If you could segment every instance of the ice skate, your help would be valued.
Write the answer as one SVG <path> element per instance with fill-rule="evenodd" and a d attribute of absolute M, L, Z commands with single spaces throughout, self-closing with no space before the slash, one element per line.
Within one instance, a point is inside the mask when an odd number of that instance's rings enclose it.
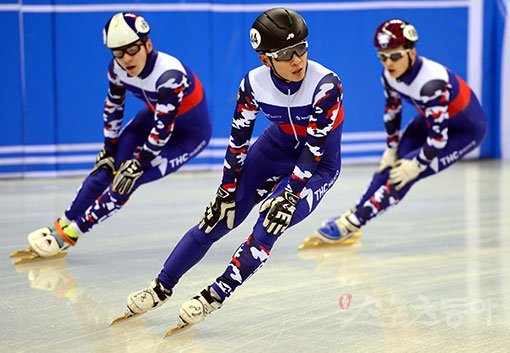
<path fill-rule="evenodd" d="M 12 262 L 13 265 L 17 265 L 25 263 L 29 263 L 39 261 L 43 261 L 52 259 L 63 258 L 68 254 L 64 252 L 57 254 L 53 256 L 43 257 L 38 254 L 30 248 L 22 250 L 18 250 L 11 253 L 10 257 L 15 259 Z M 46 227 L 42 229 L 47 229 Z"/>
<path fill-rule="evenodd" d="M 220 309 L 222 306 L 223 301 L 210 286 L 209 286 L 200 292 L 200 294 L 185 302 L 181 306 L 179 310 L 179 321 L 177 325 L 167 331 L 165 337 L 181 331 L 201 322 L 214 311 Z"/>
<path fill-rule="evenodd" d="M 303 243 L 299 245 L 299 249 L 304 249 L 335 246 L 349 246 L 355 244 L 362 235 L 360 231 L 360 227 L 351 222 L 348 217 L 353 213 L 351 209 L 337 218 L 330 219 L 324 223 L 321 227 L 316 230 L 314 236 L 306 238 Z"/>
<path fill-rule="evenodd" d="M 59 219 L 54 222 L 53 226 L 38 229 L 29 234 L 28 237 L 29 248 L 11 253 L 11 257 L 19 257 L 12 263 L 15 265 L 23 263 L 60 258 L 64 257 L 68 254 L 63 251 L 76 244 L 77 238 L 71 230 L 71 229 Z"/>
<path fill-rule="evenodd" d="M 170 329 L 165 333 L 165 337 L 167 337 L 176 333 L 181 332 L 193 326 L 193 324 L 184 322 L 180 317 L 177 325 Z"/>
<path fill-rule="evenodd" d="M 162 305 L 169 299 L 172 294 L 172 291 L 166 289 L 162 286 L 157 278 L 151 282 L 150 287 L 142 290 L 131 293 L 127 298 L 127 310 L 125 314 L 113 320 L 111 325 L 136 316 L 139 316 Z"/>

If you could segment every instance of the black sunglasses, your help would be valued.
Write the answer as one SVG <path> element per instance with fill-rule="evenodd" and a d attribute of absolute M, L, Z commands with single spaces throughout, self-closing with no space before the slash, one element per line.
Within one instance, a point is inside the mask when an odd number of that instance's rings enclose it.
<path fill-rule="evenodd" d="M 142 46 L 146 43 L 140 41 L 123 47 L 112 49 L 112 52 L 115 58 L 122 58 L 126 53 L 132 56 L 136 54 L 140 51 Z"/>
<path fill-rule="evenodd" d="M 380 60 L 380 61 L 384 62 L 388 59 L 389 59 L 394 62 L 395 62 L 401 59 L 411 50 L 407 49 L 404 49 L 406 50 L 396 51 L 389 53 L 377 52 L 377 55 Z"/>
<path fill-rule="evenodd" d="M 265 53 L 268 57 L 274 58 L 277 61 L 288 61 L 292 59 L 295 52 L 299 58 L 306 53 L 308 48 L 308 44 L 306 40 L 301 42 L 296 44 L 276 51 L 275 52 Z"/>

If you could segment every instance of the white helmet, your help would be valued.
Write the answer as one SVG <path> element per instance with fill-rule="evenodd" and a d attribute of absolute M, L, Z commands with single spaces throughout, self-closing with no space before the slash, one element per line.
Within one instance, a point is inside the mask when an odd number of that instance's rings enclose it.
<path fill-rule="evenodd" d="M 146 39 L 150 31 L 150 27 L 143 17 L 132 12 L 116 13 L 106 24 L 103 30 L 103 37 L 104 43 L 109 49 L 118 48 L 133 43 L 141 39 Z"/>

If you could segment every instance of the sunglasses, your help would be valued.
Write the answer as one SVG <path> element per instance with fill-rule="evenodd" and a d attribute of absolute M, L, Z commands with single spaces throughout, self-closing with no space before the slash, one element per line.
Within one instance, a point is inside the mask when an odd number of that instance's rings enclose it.
<path fill-rule="evenodd" d="M 112 49 L 112 52 L 115 58 L 123 58 L 126 53 L 132 56 L 136 54 L 140 51 L 142 46 L 144 46 L 144 42 L 136 42 L 128 45 L 120 48 Z"/>
<path fill-rule="evenodd" d="M 377 52 L 377 55 L 380 60 L 380 61 L 384 62 L 388 59 L 389 59 L 394 62 L 395 62 L 401 59 L 411 50 L 407 49 L 404 49 L 406 50 L 396 51 L 389 53 Z"/>
<path fill-rule="evenodd" d="M 267 53 L 264 54 L 278 61 L 288 61 L 292 59 L 294 52 L 299 58 L 306 53 L 308 48 L 308 41 L 303 41 L 296 44 L 273 52 Z"/>

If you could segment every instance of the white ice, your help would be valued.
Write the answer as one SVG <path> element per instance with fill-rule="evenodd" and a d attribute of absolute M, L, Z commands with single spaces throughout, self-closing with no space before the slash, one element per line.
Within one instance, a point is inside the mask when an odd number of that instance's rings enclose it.
<path fill-rule="evenodd" d="M 145 286 L 157 275 L 170 251 L 187 229 L 196 224 L 218 185 L 220 173 L 187 174 L 181 173 L 140 188 L 121 211 L 82 237 L 67 259 L 15 266 L 9 262 L 9 254 L 26 246 L 26 235 L 34 229 L 50 224 L 68 205 L 81 179 L 0 181 L 0 223 L 2 231 L 0 254 L 0 342 L 1 352 L 263 352 L 510 352 L 510 164 L 496 161 L 462 162 L 441 174 L 417 184 L 401 204 L 367 225 L 358 244 L 348 247 L 297 251 L 298 244 L 325 219 L 342 212 L 353 205 L 364 189 L 376 166 L 344 166 L 340 179 L 315 212 L 301 224 L 291 229 L 277 242 L 266 265 L 230 297 L 223 307 L 200 324 L 173 337 L 163 338 L 164 332 L 175 324 L 180 304 L 212 281 L 223 272 L 236 248 L 249 235 L 255 212 L 241 226 L 214 245 L 204 259 L 183 277 L 168 304 L 137 319 L 110 327 L 110 320 L 124 312 L 126 295 Z M 340 305 L 340 299 L 352 297 L 349 307 Z"/>

